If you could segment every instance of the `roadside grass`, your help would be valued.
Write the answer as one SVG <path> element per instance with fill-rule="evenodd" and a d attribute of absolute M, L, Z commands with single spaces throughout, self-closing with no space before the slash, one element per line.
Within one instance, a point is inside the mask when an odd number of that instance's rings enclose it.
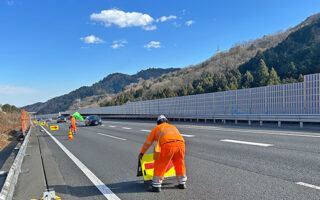
<path fill-rule="evenodd" d="M 5 113 L 0 111 L 0 151 L 3 149 L 13 140 L 19 135 L 18 132 L 21 131 L 20 114 L 21 113 Z"/>

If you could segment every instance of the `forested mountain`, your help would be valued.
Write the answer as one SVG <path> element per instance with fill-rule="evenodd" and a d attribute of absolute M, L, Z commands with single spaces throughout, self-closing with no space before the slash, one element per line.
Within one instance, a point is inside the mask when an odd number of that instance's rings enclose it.
<path fill-rule="evenodd" d="M 320 72 L 320 15 L 314 15 L 308 25 L 303 26 L 299 29 L 288 36 L 285 40 L 275 47 L 267 50 L 263 52 L 259 51 L 255 57 L 248 62 L 244 64 L 239 67 L 239 72 L 244 73 L 248 70 L 254 72 L 262 59 L 269 68 L 273 67 L 277 72 L 281 79 L 286 78 L 298 78 L 299 74 L 307 74 L 316 73 Z"/>
<path fill-rule="evenodd" d="M 128 85 L 132 83 L 137 83 L 143 79 L 151 79 L 156 78 L 164 74 L 178 70 L 180 68 L 170 68 L 166 69 L 156 68 L 152 68 L 140 71 L 136 74 L 132 75 L 117 73 L 111 74 L 107 76 L 100 81 L 96 83 L 91 86 L 84 86 L 69 93 L 55 98 L 51 99 L 44 103 L 37 103 L 23 107 L 24 110 L 36 112 L 39 114 L 53 113 L 66 110 L 70 108 L 79 99 L 81 100 L 86 98 L 94 96 L 96 101 L 104 97 L 108 94 L 114 94 L 118 93 L 122 91 L 123 87 Z"/>
<path fill-rule="evenodd" d="M 154 82 L 146 81 L 139 85 L 131 85 L 114 98 L 101 103 L 101 106 L 120 105 L 129 101 L 133 101 L 171 97 L 222 91 L 281 84 L 303 81 L 303 75 L 307 74 L 320 72 L 320 14 L 316 14 L 307 18 L 307 19 L 298 25 L 283 32 L 281 32 L 252 41 L 242 43 L 225 52 L 218 53 L 208 60 L 195 66 L 185 68 L 175 72 L 163 75 Z"/>
<path fill-rule="evenodd" d="M 128 102 L 188 95 L 255 87 L 303 81 L 303 74 L 320 73 L 320 14 L 316 14 L 308 18 L 298 25 L 283 32 L 280 31 L 272 35 L 267 35 L 255 40 L 243 42 L 235 45 L 227 51 L 221 52 L 217 51 L 212 57 L 205 61 L 196 65 L 183 68 L 179 70 L 173 69 L 158 71 L 160 69 L 151 69 L 143 71 L 131 76 L 118 73 L 110 75 L 99 82 L 94 84 L 90 87 L 82 87 L 68 94 L 52 99 L 45 103 L 39 103 L 26 107 L 27 110 L 35 111 L 39 113 L 47 113 L 61 111 L 73 108 L 76 99 L 82 99 L 82 103 L 81 107 L 87 106 L 91 107 L 121 105 Z"/>

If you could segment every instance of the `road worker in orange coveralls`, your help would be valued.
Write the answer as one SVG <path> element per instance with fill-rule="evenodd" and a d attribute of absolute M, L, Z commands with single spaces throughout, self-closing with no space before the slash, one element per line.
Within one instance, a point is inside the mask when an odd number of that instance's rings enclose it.
<path fill-rule="evenodd" d="M 70 116 L 71 126 L 71 128 L 72 134 L 76 134 L 76 120 L 74 116 Z"/>
<path fill-rule="evenodd" d="M 186 182 L 187 178 L 186 173 L 184 158 L 185 152 L 185 143 L 183 138 L 176 127 L 172 125 L 168 124 L 168 120 L 164 115 L 160 115 L 157 119 L 157 126 L 151 131 L 149 135 L 145 141 L 140 153 L 139 158 L 141 159 L 153 142 L 159 140 L 161 148 L 161 152 L 158 160 L 155 160 L 154 167 L 154 174 L 152 182 L 152 186 L 151 191 L 156 192 L 161 192 L 161 185 L 167 168 L 171 160 L 175 168 L 176 172 L 176 178 L 178 182 L 178 189 L 186 189 Z"/>

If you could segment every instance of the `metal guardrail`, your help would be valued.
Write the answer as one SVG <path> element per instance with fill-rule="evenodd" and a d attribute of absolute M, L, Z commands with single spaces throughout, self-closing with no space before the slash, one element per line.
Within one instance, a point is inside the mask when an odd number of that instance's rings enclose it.
<path fill-rule="evenodd" d="M 18 177 L 21 171 L 21 167 L 25 154 L 25 153 L 29 139 L 32 128 L 32 126 L 30 126 L 29 130 L 26 136 L 12 165 L 10 169 L 6 179 L 3 187 L 0 194 L 0 200 L 11 200 L 13 197 L 14 190 L 18 179 Z"/>

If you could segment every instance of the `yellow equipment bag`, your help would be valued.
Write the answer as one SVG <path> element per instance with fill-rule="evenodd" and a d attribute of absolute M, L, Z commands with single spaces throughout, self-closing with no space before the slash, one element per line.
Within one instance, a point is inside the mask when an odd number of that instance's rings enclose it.
<path fill-rule="evenodd" d="M 153 160 L 154 155 L 152 154 L 147 154 L 143 156 L 141 160 L 141 165 L 143 177 L 144 181 L 151 180 L 153 179 L 154 171 L 154 158 Z M 172 162 L 170 161 L 169 165 L 165 174 L 164 177 L 171 177 L 176 176 L 176 172 Z"/>

